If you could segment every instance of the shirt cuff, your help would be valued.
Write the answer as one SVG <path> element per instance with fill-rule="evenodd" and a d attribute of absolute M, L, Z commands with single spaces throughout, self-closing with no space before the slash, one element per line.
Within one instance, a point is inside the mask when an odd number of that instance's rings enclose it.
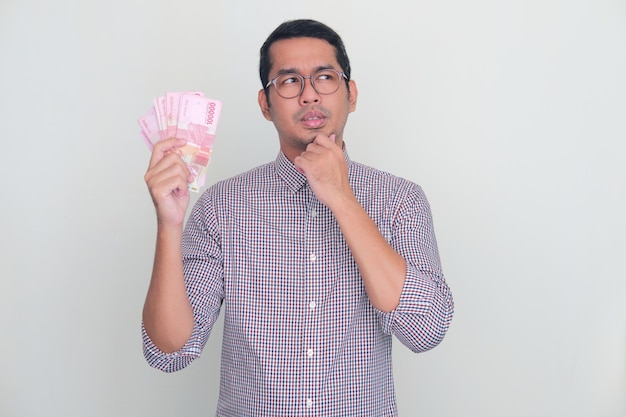
<path fill-rule="evenodd" d="M 144 356 L 149 365 L 164 372 L 174 372 L 183 369 L 195 359 L 199 357 L 203 346 L 197 326 L 194 327 L 191 337 L 181 349 L 175 352 L 170 353 L 166 353 L 160 350 L 152 341 L 146 331 L 143 322 L 141 328 L 143 343 L 143 350 Z"/>
<path fill-rule="evenodd" d="M 437 284 L 429 275 L 419 271 L 414 267 L 408 265 L 404 284 L 398 305 L 393 311 L 386 312 L 376 309 L 381 319 L 382 328 L 384 333 L 388 334 L 392 334 L 396 317 L 403 315 L 426 315 L 430 313 L 437 290 Z"/>

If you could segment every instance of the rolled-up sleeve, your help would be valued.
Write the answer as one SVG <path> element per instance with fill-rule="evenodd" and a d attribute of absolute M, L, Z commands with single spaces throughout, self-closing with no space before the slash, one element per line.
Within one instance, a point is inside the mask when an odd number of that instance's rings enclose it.
<path fill-rule="evenodd" d="M 190 338 L 184 346 L 178 351 L 170 353 L 166 353 L 162 351 L 153 343 L 142 324 L 141 328 L 143 341 L 143 349 L 144 355 L 149 365 L 164 372 L 174 372 L 183 369 L 195 359 L 199 357 L 202 350 L 207 341 L 204 337 L 198 326 L 194 326 L 192 334 Z"/>
<path fill-rule="evenodd" d="M 219 315 L 221 306 L 224 296 L 223 273 L 223 266 L 218 227 L 211 203 L 210 194 L 206 193 L 197 201 L 186 223 L 182 244 L 183 269 L 188 297 L 193 310 L 194 320 L 194 326 L 190 338 L 180 350 L 170 353 L 163 352 L 152 342 L 142 323 L 141 330 L 142 334 L 144 355 L 149 365 L 165 372 L 174 372 L 184 368 L 200 355 L 207 341 L 213 326 Z"/>
<path fill-rule="evenodd" d="M 442 341 L 449 328 L 454 311 L 454 304 L 451 291 L 446 282 L 442 272 L 429 203 L 420 187 L 416 185 L 405 194 L 401 193 L 397 196 L 401 201 L 394 213 L 390 244 L 405 259 L 407 266 L 405 281 L 398 306 L 392 311 L 387 313 L 379 311 L 383 331 L 394 335 L 405 345 L 414 352 L 421 352 L 434 348 Z"/>

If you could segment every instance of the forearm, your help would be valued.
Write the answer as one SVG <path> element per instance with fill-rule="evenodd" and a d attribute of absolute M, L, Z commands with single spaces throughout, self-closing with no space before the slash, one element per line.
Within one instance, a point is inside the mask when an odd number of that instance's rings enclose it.
<path fill-rule="evenodd" d="M 176 351 L 183 347 L 192 334 L 194 322 L 192 309 L 188 298 L 183 275 L 181 243 L 182 231 L 180 227 L 168 228 L 164 226 L 160 226 L 157 233 L 157 241 L 152 275 L 143 310 L 143 321 L 145 330 L 155 345 L 161 350 L 168 353 Z"/>
<path fill-rule="evenodd" d="M 353 195 L 344 197 L 334 204 L 332 210 L 361 273 L 366 291 L 373 306 L 384 312 L 389 312 L 395 309 L 398 305 L 404 284 L 406 273 L 406 261 L 389 244 L 384 238 L 375 224 Z"/>

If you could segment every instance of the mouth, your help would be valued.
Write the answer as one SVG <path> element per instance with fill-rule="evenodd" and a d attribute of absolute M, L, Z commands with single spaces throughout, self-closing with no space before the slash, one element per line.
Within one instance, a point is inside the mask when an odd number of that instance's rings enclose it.
<path fill-rule="evenodd" d="M 300 119 L 301 123 L 307 128 L 316 129 L 321 127 L 325 124 L 326 116 L 322 112 L 318 111 L 307 111 Z"/>

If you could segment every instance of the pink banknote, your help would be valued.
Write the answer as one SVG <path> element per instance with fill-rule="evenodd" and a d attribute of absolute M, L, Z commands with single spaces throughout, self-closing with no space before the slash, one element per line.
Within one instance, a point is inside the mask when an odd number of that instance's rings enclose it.
<path fill-rule="evenodd" d="M 184 94 L 181 98 L 179 108 L 177 132 L 177 137 L 185 139 L 190 142 L 206 148 L 212 149 L 215 135 L 221 112 L 222 105 L 221 101 L 205 97 L 192 94 Z"/>
<path fill-rule="evenodd" d="M 144 141 L 150 150 L 154 149 L 153 148 L 153 144 L 147 135 L 142 131 L 140 133 Z"/>
<path fill-rule="evenodd" d="M 181 157 L 194 175 L 194 180 L 188 185 L 191 191 L 198 192 L 205 183 L 207 168 L 210 162 L 214 140 L 222 106 L 221 101 L 205 97 L 202 92 L 169 92 L 164 95 L 155 98 L 153 107 L 137 120 L 141 128 L 140 134 L 150 151 L 159 140 L 175 137 L 186 139 L 188 143 L 181 148 L 182 153 Z"/>
<path fill-rule="evenodd" d="M 185 95 L 193 95 L 201 97 L 203 96 L 203 92 L 169 92 L 165 94 L 166 100 L 165 106 L 166 120 L 166 136 L 169 138 L 177 137 L 177 130 L 179 109 L 179 105 L 184 94 Z"/>
<path fill-rule="evenodd" d="M 163 96 L 159 96 L 154 99 L 154 107 L 157 117 L 158 122 L 160 127 L 160 138 L 163 139 L 167 138 L 167 116 L 166 101 L 167 99 L 165 95 Z"/>
<path fill-rule="evenodd" d="M 153 146 L 157 141 L 161 139 L 161 135 L 159 122 L 155 107 L 152 107 L 151 109 L 138 119 L 142 134 L 150 150 L 152 150 Z"/>
<path fill-rule="evenodd" d="M 212 150 L 209 148 L 201 147 L 193 143 L 189 142 L 181 148 L 182 152 L 182 158 L 185 162 L 195 178 L 188 185 L 190 191 L 199 192 L 200 188 L 204 186 L 206 179 L 206 175 L 211 156 Z"/>

